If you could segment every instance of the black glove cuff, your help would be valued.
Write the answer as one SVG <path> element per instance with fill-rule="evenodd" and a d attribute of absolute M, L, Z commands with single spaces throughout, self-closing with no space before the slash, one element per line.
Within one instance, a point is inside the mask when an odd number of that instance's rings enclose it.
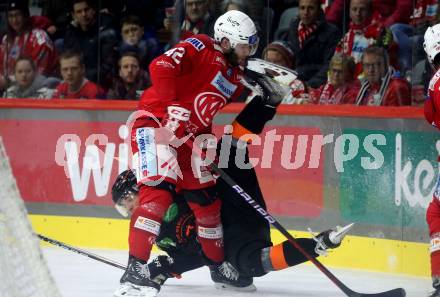
<path fill-rule="evenodd" d="M 274 107 L 265 105 L 262 96 L 255 96 L 252 101 L 248 103 L 245 107 L 239 114 L 235 120 L 237 122 L 242 126 L 251 132 L 255 134 L 260 134 L 264 128 L 265 124 L 269 121 L 275 116 L 276 112 L 276 108 Z"/>

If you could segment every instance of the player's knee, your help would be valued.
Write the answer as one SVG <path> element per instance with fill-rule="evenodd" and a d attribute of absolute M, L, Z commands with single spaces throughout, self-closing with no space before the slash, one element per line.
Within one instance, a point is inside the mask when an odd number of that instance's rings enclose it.
<path fill-rule="evenodd" d="M 172 195 L 167 191 L 149 187 L 141 187 L 139 194 L 139 203 L 133 212 L 131 219 L 131 229 L 135 232 L 141 232 L 145 231 L 153 234 L 157 236 L 158 235 L 163 217 L 172 201 Z"/>
<path fill-rule="evenodd" d="M 160 210 L 162 208 L 157 206 L 157 205 L 145 207 L 145 205 L 140 205 L 142 206 L 137 207 L 134 212 L 131 218 L 131 228 L 140 232 L 145 231 L 153 234 L 157 236 L 159 233 L 160 228 L 164 211 Z"/>
<path fill-rule="evenodd" d="M 198 225 L 205 225 L 220 224 L 221 222 L 221 217 L 220 213 L 221 205 L 221 201 L 219 200 L 215 200 L 215 201 L 208 205 L 203 206 L 196 203 L 189 203 L 190 208 L 193 210 L 196 221 Z"/>
<path fill-rule="evenodd" d="M 263 240 L 256 240 L 249 242 L 244 242 L 242 246 L 237 246 L 237 250 L 233 252 L 234 254 L 234 259 L 233 263 L 237 268 L 241 274 L 248 276 L 259 277 L 264 275 L 269 271 L 266 271 L 263 263 L 261 254 L 263 249 L 267 247 L 269 243 Z"/>

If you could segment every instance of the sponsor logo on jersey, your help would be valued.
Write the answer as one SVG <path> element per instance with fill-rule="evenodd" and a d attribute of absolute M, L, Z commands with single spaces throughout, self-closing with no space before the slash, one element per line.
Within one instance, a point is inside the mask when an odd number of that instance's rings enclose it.
<path fill-rule="evenodd" d="M 136 219 L 135 225 L 134 223 L 134 228 L 140 229 L 146 231 L 155 235 L 158 235 L 159 233 L 161 224 L 153 220 L 140 216 Z"/>
<path fill-rule="evenodd" d="M 211 84 L 225 96 L 228 98 L 230 98 L 236 90 L 237 86 L 232 83 L 225 78 L 220 71 L 219 71 L 212 81 L 211 80 Z"/>
<path fill-rule="evenodd" d="M 212 92 L 205 92 L 200 94 L 195 98 L 194 103 L 194 110 L 197 117 L 203 126 L 207 127 L 209 125 L 210 125 L 213 118 L 216 114 L 227 102 L 226 98 L 220 94 Z"/>
<path fill-rule="evenodd" d="M 169 68 L 173 69 L 176 67 L 173 64 L 167 61 L 163 60 L 160 60 L 156 62 L 156 65 L 159 66 L 163 66 L 165 68 Z"/>
<path fill-rule="evenodd" d="M 189 38 L 184 41 L 188 43 L 189 43 L 198 51 L 204 50 L 205 46 L 203 42 L 196 38 Z"/>
<path fill-rule="evenodd" d="M 152 176 L 157 175 L 157 165 L 155 153 L 154 132 L 154 128 L 139 128 L 136 132 L 136 139 L 139 151 L 139 165 L 141 177 L 147 177 L 148 175 Z"/>

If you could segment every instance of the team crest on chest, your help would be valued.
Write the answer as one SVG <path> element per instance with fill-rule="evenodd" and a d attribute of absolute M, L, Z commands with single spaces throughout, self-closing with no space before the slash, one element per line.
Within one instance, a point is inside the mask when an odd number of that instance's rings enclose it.
<path fill-rule="evenodd" d="M 216 114 L 222 107 L 226 105 L 227 101 L 225 97 L 220 94 L 213 92 L 205 92 L 200 94 L 195 98 L 194 103 L 194 110 L 197 117 L 201 123 L 205 126 L 209 126 L 213 118 Z"/>

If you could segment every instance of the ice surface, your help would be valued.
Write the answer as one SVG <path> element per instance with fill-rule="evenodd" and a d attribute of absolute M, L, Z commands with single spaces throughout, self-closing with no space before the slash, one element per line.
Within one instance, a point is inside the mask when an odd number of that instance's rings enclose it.
<path fill-rule="evenodd" d="M 228 296 L 243 297 L 280 297 L 284 296 L 295 297 L 340 297 L 345 296 L 331 281 L 312 265 L 301 265 L 287 270 L 270 273 L 263 277 L 255 278 L 254 283 L 257 287 L 257 291 L 253 293 L 241 293 L 216 290 L 211 282 L 208 268 L 203 268 L 185 273 L 181 279 L 169 279 L 158 295 L 168 297 Z M 68 297 L 111 297 L 113 292 L 117 287 L 123 271 L 119 269 L 74 253 L 69 251 L 57 248 L 44 248 L 44 253 L 53 276 L 63 296 Z M 365 293 L 380 292 L 402 286 L 407 292 L 407 297 L 425 297 L 431 289 L 429 278 L 422 278 L 407 276 L 368 272 L 356 270 L 338 269 L 329 269 L 343 282 L 354 291 Z M 121 251 L 93 250 L 91 252 L 111 259 L 122 264 L 126 264 L 127 252 Z"/>

